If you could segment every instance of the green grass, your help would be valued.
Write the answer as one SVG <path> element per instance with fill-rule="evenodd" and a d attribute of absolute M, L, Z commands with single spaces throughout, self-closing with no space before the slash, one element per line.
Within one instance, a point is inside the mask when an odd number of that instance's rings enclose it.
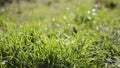
<path fill-rule="evenodd" d="M 23 3 L 22 7 L 22 14 L 20 15 L 16 14 L 17 10 L 18 9 L 14 8 L 15 4 L 10 5 L 12 6 L 6 7 L 6 12 L 0 12 L 1 13 L 0 20 L 0 68 L 119 68 L 120 66 L 120 18 L 119 13 L 120 9 L 120 5 L 119 1 L 115 1 L 116 4 L 117 2 L 117 7 L 113 9 L 103 7 L 95 14 L 97 15 L 93 15 L 94 12 L 91 11 L 93 6 L 92 1 L 88 0 L 88 2 L 80 0 L 79 4 L 78 1 L 72 1 L 68 2 L 60 1 L 60 3 L 56 4 L 56 3 L 51 5 L 50 7 L 43 4 L 39 5 L 34 4 Z M 30 9 L 31 6 L 35 6 L 35 7 Z M 87 13 L 89 11 L 92 13 Z M 88 6 L 89 3 L 89 8 Z"/>

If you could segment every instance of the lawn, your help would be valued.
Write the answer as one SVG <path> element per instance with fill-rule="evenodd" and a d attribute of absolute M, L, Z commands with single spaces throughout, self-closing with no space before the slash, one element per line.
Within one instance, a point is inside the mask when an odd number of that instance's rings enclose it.
<path fill-rule="evenodd" d="M 1 7 L 0 8 L 0 68 L 120 68 L 120 12 L 120 1 L 118 0 L 106 0 L 107 2 L 100 3 L 101 7 L 96 9 L 94 8 L 95 4 L 90 0 L 52 0 L 46 1 L 48 0 L 41 1 L 43 0 L 39 0 L 36 2 L 29 2 L 21 1 L 20 8 L 20 10 L 15 2 L 7 6 Z"/>

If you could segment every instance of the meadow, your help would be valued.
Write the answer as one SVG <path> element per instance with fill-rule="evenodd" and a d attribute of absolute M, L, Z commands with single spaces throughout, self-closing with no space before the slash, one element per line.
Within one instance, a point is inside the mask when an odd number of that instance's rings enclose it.
<path fill-rule="evenodd" d="M 105 3 L 100 3 L 101 7 L 96 9 L 93 1 L 89 0 L 48 0 L 50 1 L 45 0 L 43 1 L 39 0 L 36 2 L 27 2 L 21 1 L 21 4 L 19 9 L 18 6 L 15 2 L 7 6 L 1 7 L 0 8 L 0 68 L 120 68 L 120 1 L 118 0 L 109 0 Z"/>

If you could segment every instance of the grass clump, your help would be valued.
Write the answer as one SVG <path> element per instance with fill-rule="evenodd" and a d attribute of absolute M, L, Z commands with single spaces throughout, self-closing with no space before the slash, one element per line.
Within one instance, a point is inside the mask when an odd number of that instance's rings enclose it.
<path fill-rule="evenodd" d="M 64 13 L 58 14 L 61 16 L 57 16 L 57 13 L 53 14 L 55 15 L 50 17 L 48 16 L 41 19 L 41 18 L 32 19 L 32 21 L 23 21 L 22 19 L 21 23 L 19 23 L 12 16 L 9 17 L 5 15 L 0 16 L 0 67 L 3 68 L 18 68 L 16 67 L 23 68 L 119 68 L 120 66 L 120 33 L 119 29 L 120 23 L 119 25 L 120 20 L 118 16 L 116 10 L 119 10 L 117 9 L 111 10 L 111 15 L 107 12 L 109 9 L 103 8 L 97 12 L 93 12 L 91 6 L 85 8 L 74 7 L 70 8 L 75 10 L 64 11 L 66 10 L 62 9 Z M 45 9 L 48 10 L 50 9 Z M 72 13 L 72 18 L 71 16 Z"/>

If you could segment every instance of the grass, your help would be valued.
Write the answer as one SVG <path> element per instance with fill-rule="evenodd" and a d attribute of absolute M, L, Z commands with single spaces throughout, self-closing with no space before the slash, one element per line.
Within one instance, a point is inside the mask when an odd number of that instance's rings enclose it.
<path fill-rule="evenodd" d="M 36 7 L 30 9 L 31 6 L 35 6 L 37 4 L 30 4 L 23 2 L 22 8 L 22 12 L 23 11 L 21 15 L 15 14 L 17 10 L 17 9 L 14 8 L 15 11 L 13 13 L 13 7 L 15 7 L 15 4 L 10 5 L 12 6 L 6 7 L 6 12 L 0 12 L 1 13 L 0 20 L 0 67 L 3 68 L 119 68 L 120 66 L 120 26 L 119 21 L 120 23 L 119 10 L 119 5 L 120 7 L 119 1 L 115 1 L 116 4 L 117 2 L 117 7 L 113 9 L 107 8 L 104 7 L 97 12 L 92 12 L 92 2 L 89 0 L 88 2 L 84 1 L 81 0 L 79 4 L 78 1 L 67 2 L 61 1 L 60 2 L 58 6 L 56 3 L 51 5 L 51 7 L 47 6 L 43 4 L 42 5 L 38 5 L 38 3 Z M 86 6 L 88 4 L 91 6 Z M 74 4 L 74 6 L 72 5 L 70 4 Z M 51 2 L 54 3 L 54 1 Z M 93 14 L 96 13 L 96 15 Z"/>

